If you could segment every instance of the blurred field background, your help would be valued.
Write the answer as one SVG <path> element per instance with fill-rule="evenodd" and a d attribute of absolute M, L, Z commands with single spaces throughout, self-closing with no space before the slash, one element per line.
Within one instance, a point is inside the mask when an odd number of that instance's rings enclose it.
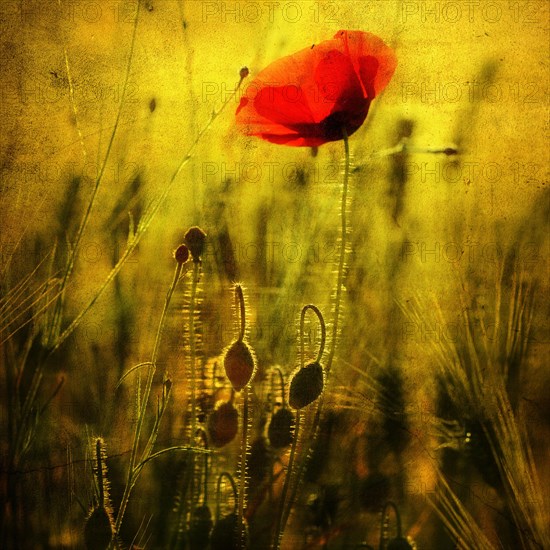
<path fill-rule="evenodd" d="M 3 2 L 0 16 L 2 77 L 0 242 L 2 279 L 1 310 L 1 547 L 6 548 L 82 548 L 85 519 L 94 502 L 92 438 L 104 437 L 112 505 L 116 513 L 123 492 L 135 418 L 136 374 L 115 387 L 124 372 L 151 357 L 157 327 L 175 265 L 172 255 L 188 228 L 198 224 L 207 234 L 196 317 L 200 342 L 198 358 L 206 396 L 213 394 L 209 365 L 235 337 L 231 283 L 242 282 L 248 295 L 248 340 L 257 353 L 259 371 L 253 384 L 253 442 L 269 417 L 270 367 L 278 365 L 289 374 L 298 361 L 298 317 L 303 304 L 315 303 L 331 324 L 339 239 L 343 144 L 338 142 L 312 150 L 278 146 L 240 135 L 233 124 L 238 98 L 231 98 L 243 65 L 254 75 L 273 60 L 333 36 L 340 29 L 361 29 L 378 35 L 396 50 L 399 66 L 387 89 L 373 104 L 365 125 L 350 138 L 353 166 L 342 331 L 325 393 L 319 438 L 301 443 L 301 455 L 314 448 L 281 544 L 283 548 L 357 548 L 363 541 L 377 548 L 381 509 L 387 499 L 396 502 L 402 515 L 403 530 L 420 548 L 548 548 L 548 497 L 540 489 L 549 483 L 548 261 L 548 41 L 549 5 L 545 2 L 401 2 L 389 1 L 214 2 L 150 0 L 137 7 L 132 1 L 70 2 Z M 131 497 L 120 532 L 121 547 L 172 548 L 177 527 L 174 517 L 186 465 L 180 451 L 157 458 L 145 467 Z M 174 294 L 162 340 L 150 410 L 154 412 L 165 369 L 173 382 L 172 393 L 158 438 L 157 449 L 189 441 L 189 276 Z M 233 444 L 214 453 L 210 461 L 210 506 L 214 510 L 216 474 L 237 471 L 238 446 Z M 265 501 L 249 518 L 251 549 L 269 548 L 270 507 Z M 141 240 L 120 270 L 82 318 L 78 317 L 95 297 L 136 229 Z M 104 163 L 104 171 L 70 274 L 67 261 Z M 228 98 L 230 103 L 214 120 L 169 188 L 171 177 L 213 115 Z M 145 233 L 138 231 L 153 205 L 159 205 Z M 318 335 L 312 323 L 310 353 L 315 354 Z M 448 500 L 444 479 L 458 500 Z M 275 453 L 286 464 L 289 449 Z M 66 277 L 62 302 L 57 296 Z"/>

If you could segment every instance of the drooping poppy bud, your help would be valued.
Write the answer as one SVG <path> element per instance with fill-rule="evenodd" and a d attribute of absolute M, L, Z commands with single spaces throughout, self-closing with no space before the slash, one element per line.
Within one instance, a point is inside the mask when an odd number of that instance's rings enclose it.
<path fill-rule="evenodd" d="M 238 525 L 238 517 L 236 513 L 231 513 L 217 521 L 212 531 L 210 543 L 211 550 L 240 550 L 247 547 L 246 539 L 248 538 L 248 534 L 246 524 L 244 525 L 243 534 L 245 541 L 240 540 Z"/>
<path fill-rule="evenodd" d="M 402 537 L 397 537 L 391 540 L 390 540 L 386 547 L 389 550 L 413 550 L 413 547 L 406 538 Z"/>
<path fill-rule="evenodd" d="M 192 226 L 186 233 L 184 237 L 185 242 L 191 254 L 192 258 L 194 262 L 199 262 L 202 255 L 204 251 L 206 238 L 206 233 L 200 228 L 196 226 Z"/>
<path fill-rule="evenodd" d="M 193 509 L 193 516 L 191 520 L 189 532 L 189 542 L 191 550 L 204 550 L 208 545 L 210 535 L 213 525 L 212 515 L 210 509 L 206 504 Z"/>
<path fill-rule="evenodd" d="M 372 513 L 379 511 L 390 495 L 391 489 L 391 482 L 389 477 L 379 472 L 372 472 L 365 478 L 359 481 L 357 488 L 359 501 L 360 505 L 363 509 Z"/>
<path fill-rule="evenodd" d="M 292 443 L 295 421 L 293 413 L 287 408 L 283 407 L 273 414 L 268 429 L 268 437 L 271 446 L 276 449 L 286 447 Z"/>
<path fill-rule="evenodd" d="M 189 257 L 189 249 L 185 244 L 181 244 L 175 251 L 174 253 L 174 257 L 176 261 L 180 264 L 183 264 L 188 261 Z"/>
<path fill-rule="evenodd" d="M 296 409 L 300 409 L 310 404 L 320 396 L 324 387 L 324 373 L 321 364 L 317 362 L 312 362 L 303 367 L 298 368 L 294 373 L 290 382 L 289 397 L 289 403 L 292 408 Z"/>
<path fill-rule="evenodd" d="M 250 477 L 249 489 L 255 489 L 268 474 L 270 469 L 272 460 L 270 451 L 269 451 L 266 439 L 262 436 L 254 440 L 251 445 L 249 454 L 247 458 L 247 470 Z"/>
<path fill-rule="evenodd" d="M 231 401 L 229 402 L 220 401 L 208 417 L 207 427 L 210 443 L 216 447 L 223 447 L 232 441 L 235 437 L 238 431 L 238 412 Z"/>
<path fill-rule="evenodd" d="M 87 550 L 106 550 L 110 544 L 113 534 L 113 528 L 112 521 L 108 513 L 104 507 L 100 506 L 95 508 L 87 519 L 86 522 L 84 532 L 84 539 Z"/>
<path fill-rule="evenodd" d="M 254 355 L 247 343 L 241 340 L 237 340 L 231 344 L 224 354 L 224 363 L 225 371 L 235 391 L 241 391 L 250 381 L 254 373 L 256 366 Z"/>

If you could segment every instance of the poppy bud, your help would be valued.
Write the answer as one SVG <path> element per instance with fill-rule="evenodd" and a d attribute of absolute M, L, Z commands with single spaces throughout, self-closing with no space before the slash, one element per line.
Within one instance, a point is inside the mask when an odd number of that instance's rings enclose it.
<path fill-rule="evenodd" d="M 367 511 L 374 513 L 378 511 L 388 499 L 391 489 L 391 485 L 389 477 L 379 472 L 373 472 L 364 479 L 360 481 L 358 488 L 358 495 L 361 507 Z"/>
<path fill-rule="evenodd" d="M 86 521 L 84 532 L 84 537 L 86 548 L 89 550 L 107 550 L 113 535 L 113 528 L 110 516 L 104 507 L 100 505 L 100 507 L 95 508 Z"/>
<path fill-rule="evenodd" d="M 219 401 L 214 410 L 209 416 L 207 426 L 211 444 L 216 447 L 223 447 L 234 439 L 238 431 L 238 412 L 232 402 L 227 402 Z"/>
<path fill-rule="evenodd" d="M 247 547 L 247 543 L 241 544 L 238 527 L 238 517 L 236 513 L 231 513 L 217 521 L 212 531 L 210 545 L 211 550 L 239 550 Z M 244 537 L 247 538 L 246 524 Z"/>
<path fill-rule="evenodd" d="M 240 76 L 241 80 L 245 78 L 249 75 L 249 71 L 248 67 L 245 66 L 240 69 Z"/>
<path fill-rule="evenodd" d="M 387 550 L 413 550 L 413 547 L 406 538 L 402 537 L 398 537 L 393 539 L 389 542 L 387 546 Z"/>
<path fill-rule="evenodd" d="M 189 251 L 188 247 L 184 244 L 182 244 L 175 250 L 174 255 L 174 257 L 178 264 L 183 264 L 188 261 L 189 255 Z"/>
<path fill-rule="evenodd" d="M 190 549 L 195 550 L 202 550 L 207 547 L 211 530 L 213 525 L 212 516 L 209 507 L 205 504 L 194 509 L 189 532 L 189 537 Z"/>
<path fill-rule="evenodd" d="M 291 444 L 293 436 L 294 427 L 295 423 L 294 416 L 290 410 L 286 408 L 280 408 L 272 417 L 268 429 L 268 435 L 271 447 L 280 448 L 286 447 Z"/>
<path fill-rule="evenodd" d="M 184 237 L 185 242 L 188 247 L 194 262 L 199 262 L 204 250 L 205 244 L 206 234 L 203 230 L 196 226 L 189 228 Z"/>
<path fill-rule="evenodd" d="M 300 409 L 308 405 L 317 399 L 322 393 L 324 385 L 324 375 L 322 366 L 316 361 L 296 370 L 290 382 L 289 397 L 289 403 L 292 408 L 296 409 Z"/>
<path fill-rule="evenodd" d="M 252 442 L 250 450 L 247 460 L 247 470 L 250 477 L 249 489 L 254 488 L 259 485 L 264 478 L 268 476 L 271 464 L 271 458 L 266 439 L 264 437 L 260 437 Z"/>
<path fill-rule="evenodd" d="M 249 383 L 254 373 L 255 367 L 255 359 L 248 345 L 243 340 L 236 340 L 226 351 L 224 357 L 224 365 L 226 373 L 235 391 L 240 391 Z"/>

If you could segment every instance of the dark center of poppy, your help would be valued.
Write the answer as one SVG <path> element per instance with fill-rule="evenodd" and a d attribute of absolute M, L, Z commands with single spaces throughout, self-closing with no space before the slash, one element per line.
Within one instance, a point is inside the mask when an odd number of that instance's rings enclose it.
<path fill-rule="evenodd" d="M 349 124 L 349 113 L 338 111 L 332 113 L 323 119 L 319 124 L 322 130 L 323 134 L 328 140 L 333 141 L 339 140 L 343 138 L 342 128 L 345 127 L 347 128 Z"/>

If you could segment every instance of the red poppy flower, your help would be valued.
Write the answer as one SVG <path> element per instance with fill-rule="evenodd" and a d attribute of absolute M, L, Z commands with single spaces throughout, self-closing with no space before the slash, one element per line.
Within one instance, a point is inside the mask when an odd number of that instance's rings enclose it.
<path fill-rule="evenodd" d="M 333 38 L 276 61 L 260 72 L 248 86 L 236 112 L 237 123 L 247 135 L 253 135 L 274 143 L 295 146 L 315 146 L 342 139 L 344 127 L 348 136 L 354 133 L 363 123 L 367 115 L 371 101 L 381 92 L 391 79 L 397 63 L 394 52 L 379 37 L 366 32 L 340 30 Z"/>

